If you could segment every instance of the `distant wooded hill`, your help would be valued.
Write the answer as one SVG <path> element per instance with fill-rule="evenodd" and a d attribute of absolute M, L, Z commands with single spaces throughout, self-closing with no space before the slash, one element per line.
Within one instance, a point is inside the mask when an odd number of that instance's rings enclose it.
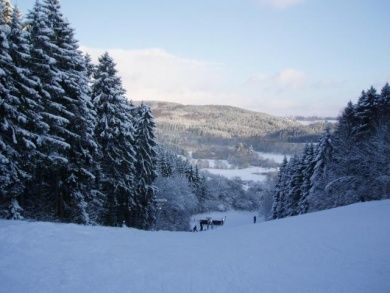
<path fill-rule="evenodd" d="M 295 120 L 247 110 L 235 107 L 222 105 L 184 105 L 176 103 L 155 101 L 145 101 L 151 108 L 157 123 L 157 134 L 160 141 L 165 144 L 174 148 L 193 152 L 198 158 L 207 157 L 224 158 L 225 154 L 219 154 L 222 148 L 224 153 L 227 147 L 231 147 L 239 143 L 252 145 L 255 150 L 264 151 L 276 151 L 286 153 L 295 152 L 305 142 L 315 142 L 326 127 L 326 123 L 318 123 L 311 125 L 303 125 Z"/>

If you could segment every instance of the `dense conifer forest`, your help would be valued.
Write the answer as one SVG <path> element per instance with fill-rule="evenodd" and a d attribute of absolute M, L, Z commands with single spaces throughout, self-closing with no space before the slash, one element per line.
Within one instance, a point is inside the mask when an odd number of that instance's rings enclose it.
<path fill-rule="evenodd" d="M 0 166 L 0 214 L 2 218 L 15 219 L 30 218 L 34 219 L 116 226 L 126 225 L 146 229 L 152 226 L 154 219 L 152 210 L 154 195 L 153 182 L 156 176 L 155 127 L 150 109 L 146 105 L 135 106 L 127 100 L 113 60 L 107 53 L 100 57 L 97 66 L 93 65 L 89 56 L 82 53 L 74 36 L 74 31 L 62 13 L 58 0 L 37 1 L 24 19 L 19 10 L 8 1 L 2 0 L 0 4 Z"/>
<path fill-rule="evenodd" d="M 289 161 L 285 160 L 280 168 L 274 194 L 274 200 L 272 216 L 274 219 L 289 216 L 346 205 L 351 203 L 390 198 L 390 87 L 387 83 L 378 94 L 374 87 L 362 92 L 356 104 L 350 101 L 338 119 L 337 125 L 334 131 L 327 131 L 317 144 L 307 144 L 302 154 L 292 157 Z"/>

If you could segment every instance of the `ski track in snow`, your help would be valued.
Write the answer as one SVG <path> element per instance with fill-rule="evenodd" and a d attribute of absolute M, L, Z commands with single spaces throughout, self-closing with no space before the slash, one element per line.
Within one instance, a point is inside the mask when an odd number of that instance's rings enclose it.
<path fill-rule="evenodd" d="M 148 232 L 125 228 L 87 227 L 79 225 L 12 221 L 0 220 L 0 292 L 38 292 L 42 293 L 83 292 L 181 293 L 192 292 L 207 293 L 316 292 L 390 293 L 390 200 L 360 204 L 279 220 L 256 224 L 244 224 L 198 233 L 172 232 Z"/>

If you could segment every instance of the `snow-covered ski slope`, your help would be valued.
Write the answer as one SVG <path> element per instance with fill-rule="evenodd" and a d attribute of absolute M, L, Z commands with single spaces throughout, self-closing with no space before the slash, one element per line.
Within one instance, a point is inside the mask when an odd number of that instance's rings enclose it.
<path fill-rule="evenodd" d="M 202 233 L 146 232 L 123 228 L 88 227 L 66 224 L 39 223 L 10 221 L 0 221 L 0 292 L 81 292 L 184 293 L 188 292 L 233 293 L 311 292 L 390 293 L 390 200 L 359 204 L 270 222 L 222 228 Z"/>

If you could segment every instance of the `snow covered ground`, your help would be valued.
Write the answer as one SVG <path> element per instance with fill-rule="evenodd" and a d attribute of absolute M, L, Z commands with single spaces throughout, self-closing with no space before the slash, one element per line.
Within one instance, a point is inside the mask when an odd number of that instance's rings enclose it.
<path fill-rule="evenodd" d="M 196 292 L 203 293 L 316 292 L 390 293 L 390 200 L 353 205 L 326 211 L 264 223 L 241 225 L 199 233 L 171 232 L 147 232 L 124 228 L 87 227 L 70 224 L 37 223 L 0 220 L 0 292 L 59 292 L 89 292 L 176 293 Z"/>
<path fill-rule="evenodd" d="M 273 160 L 275 162 L 279 164 L 281 164 L 282 163 L 285 156 L 288 160 L 291 156 L 290 155 L 286 155 L 278 153 L 259 152 L 256 151 L 257 154 L 261 157 L 265 159 Z"/>
<path fill-rule="evenodd" d="M 325 120 L 327 119 L 324 119 L 320 120 L 294 120 L 296 121 L 303 125 L 307 125 L 306 126 L 317 123 L 329 123 L 334 124 L 338 122 L 337 119 L 333 119 Z"/>
<path fill-rule="evenodd" d="M 239 177 L 240 178 L 244 181 L 255 181 L 260 182 L 265 181 L 267 177 L 267 173 L 277 172 L 276 168 L 251 167 L 250 167 L 249 168 L 237 169 L 214 169 L 208 168 L 203 170 L 207 171 L 212 174 L 220 175 L 228 178 L 231 179 L 235 177 Z"/>
<path fill-rule="evenodd" d="M 226 166 L 226 168 L 230 168 L 234 167 L 227 161 L 229 160 L 220 160 L 210 159 L 206 159 L 207 163 L 208 161 L 209 167 L 210 168 L 218 168 L 219 164 L 220 165 Z"/>

